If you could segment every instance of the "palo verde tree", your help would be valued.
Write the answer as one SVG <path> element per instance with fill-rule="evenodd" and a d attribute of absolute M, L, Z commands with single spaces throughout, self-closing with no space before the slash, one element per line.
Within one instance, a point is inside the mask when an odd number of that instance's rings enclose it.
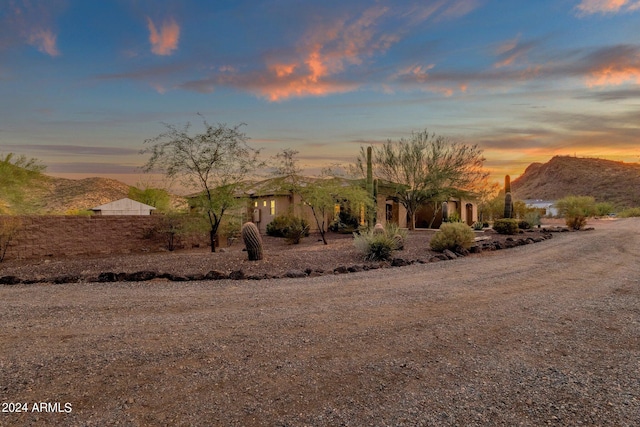
<path fill-rule="evenodd" d="M 373 147 L 373 172 L 376 178 L 384 180 L 389 185 L 393 186 L 399 201 L 406 209 L 409 217 L 408 229 L 414 229 L 416 212 L 424 203 L 433 203 L 435 213 L 441 208 L 442 202 L 452 197 L 472 197 L 475 189 L 485 181 L 488 175 L 482 168 L 484 160 L 482 152 L 477 145 L 469 145 L 431 134 L 425 130 L 420 132 L 413 132 L 409 138 L 402 138 L 397 141 L 390 140 L 378 147 Z M 356 160 L 356 169 L 364 175 L 365 167 L 364 147 Z"/>
<path fill-rule="evenodd" d="M 321 177 L 315 178 L 305 178 L 300 175 L 301 169 L 298 165 L 297 151 L 290 149 L 284 149 L 274 157 L 274 173 L 281 178 L 281 187 L 293 194 L 299 195 L 303 205 L 308 207 L 311 211 L 324 244 L 326 245 L 327 217 L 333 214 L 337 204 L 346 205 L 351 209 L 370 208 L 372 202 L 366 190 L 357 184 L 344 179 L 336 175 L 329 169 L 324 170 Z"/>
<path fill-rule="evenodd" d="M 152 154 L 143 168 L 146 173 L 155 170 L 161 171 L 171 178 L 179 178 L 184 185 L 197 191 L 197 196 L 193 199 L 197 208 L 201 210 L 209 224 L 211 251 L 215 252 L 217 233 L 223 217 L 229 210 L 240 205 L 239 194 L 243 183 L 261 164 L 259 157 L 260 151 L 249 146 L 247 142 L 248 138 L 240 129 L 243 124 L 230 127 L 224 124 L 211 125 L 203 118 L 204 132 L 190 135 L 190 122 L 181 128 L 165 123 L 166 131 L 155 137 L 143 141 L 150 146 L 141 152 Z"/>

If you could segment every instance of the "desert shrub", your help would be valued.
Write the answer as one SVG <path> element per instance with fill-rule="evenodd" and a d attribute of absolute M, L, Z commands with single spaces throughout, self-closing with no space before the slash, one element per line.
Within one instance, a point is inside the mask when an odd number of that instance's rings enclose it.
<path fill-rule="evenodd" d="M 459 214 L 457 212 L 453 212 L 448 215 L 446 222 L 453 223 L 459 223 L 461 222 L 461 218 Z"/>
<path fill-rule="evenodd" d="M 218 231 L 221 236 L 225 237 L 229 246 L 230 246 L 241 237 L 242 218 L 238 216 L 230 216 L 221 223 Z"/>
<path fill-rule="evenodd" d="M 540 212 L 537 210 L 531 210 L 525 214 L 524 219 L 531 227 L 533 227 L 541 225 L 541 221 Z"/>
<path fill-rule="evenodd" d="M 580 230 L 584 228 L 587 222 L 587 218 L 584 216 L 577 214 L 565 217 L 565 222 L 567 226 L 571 229 L 576 230 Z"/>
<path fill-rule="evenodd" d="M 267 225 L 266 230 L 267 235 L 275 237 L 284 237 L 288 241 L 295 244 L 299 243 L 302 238 L 309 235 L 309 225 L 304 219 L 289 215 L 281 215 L 276 217 Z"/>
<path fill-rule="evenodd" d="M 481 231 L 484 227 L 484 224 L 482 222 L 478 221 L 477 221 L 473 223 L 472 228 L 477 231 Z"/>
<path fill-rule="evenodd" d="M 571 228 L 577 230 L 582 229 L 586 224 L 588 217 L 595 214 L 595 198 L 588 196 L 567 196 L 555 202 L 559 214 L 565 218 L 566 225 Z"/>
<path fill-rule="evenodd" d="M 407 236 L 407 230 L 400 227 L 396 224 L 388 222 L 382 229 L 378 226 L 375 228 L 359 234 L 354 234 L 354 245 L 364 256 L 365 260 L 371 261 L 382 260 L 386 260 L 390 259 L 394 251 L 401 250 L 404 248 L 404 242 Z"/>
<path fill-rule="evenodd" d="M 601 202 L 594 205 L 595 216 L 607 216 L 611 213 L 614 212 L 614 207 L 612 203 L 606 202 Z"/>
<path fill-rule="evenodd" d="M 503 219 L 495 220 L 493 224 L 493 229 L 500 234 L 512 235 L 518 233 L 518 221 L 515 219 L 510 219 L 507 218 Z"/>
<path fill-rule="evenodd" d="M 632 208 L 627 208 L 621 211 L 617 214 L 617 216 L 622 218 L 635 217 L 640 217 L 640 207 L 634 207 Z"/>
<path fill-rule="evenodd" d="M 431 248 L 436 251 L 444 251 L 445 249 L 454 250 L 458 247 L 462 247 L 467 249 L 474 243 L 475 235 L 470 227 L 463 223 L 443 223 L 438 231 L 433 236 L 430 243 Z"/>
<path fill-rule="evenodd" d="M 394 236 L 389 236 L 385 233 L 375 233 L 371 230 L 354 236 L 354 246 L 363 254 L 366 261 L 380 261 L 390 259 L 397 246 L 397 242 Z"/>
<path fill-rule="evenodd" d="M 519 220 L 517 224 L 519 229 L 526 230 L 527 230 L 532 228 L 532 224 L 525 220 Z"/>
<path fill-rule="evenodd" d="M 6 253 L 11 242 L 15 236 L 18 232 L 22 224 L 21 220 L 17 217 L 9 216 L 0 217 L 0 263 L 4 260 Z"/>
<path fill-rule="evenodd" d="M 357 217 L 353 215 L 348 211 L 342 210 L 331 223 L 328 227 L 329 230 L 333 232 L 344 233 L 351 233 L 359 229 L 359 221 Z"/>

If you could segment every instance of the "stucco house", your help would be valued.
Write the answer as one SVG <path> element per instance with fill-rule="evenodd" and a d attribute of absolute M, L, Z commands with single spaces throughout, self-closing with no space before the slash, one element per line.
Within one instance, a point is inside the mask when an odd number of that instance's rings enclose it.
<path fill-rule="evenodd" d="M 317 226 L 311 209 L 302 202 L 300 195 L 283 190 L 284 178 L 273 178 L 254 183 L 243 195 L 249 199 L 248 218 L 257 225 L 261 233 L 265 233 L 267 225 L 277 216 L 290 213 L 306 220 L 310 227 L 310 231 L 317 231 Z M 406 209 L 397 199 L 397 195 L 392 185 L 385 185 L 379 184 L 376 202 L 376 222 L 383 224 L 390 222 L 396 223 L 401 227 L 406 228 L 409 221 Z M 448 203 L 448 213 L 457 213 L 463 223 L 471 225 L 477 220 L 477 204 L 472 201 L 461 198 L 449 198 Z M 416 228 L 428 228 L 431 223 L 431 228 L 439 228 L 442 222 L 442 212 L 439 208 L 434 217 L 434 210 L 432 205 L 426 204 L 416 212 Z M 336 201 L 335 211 L 327 213 L 324 224 L 330 224 L 343 207 Z M 365 224 L 364 212 L 355 212 L 354 215 L 359 218 L 360 224 Z M 344 179 L 345 185 L 351 185 L 359 182 Z M 312 178 L 301 178 L 303 186 L 305 182 L 311 182 Z"/>
<path fill-rule="evenodd" d="M 152 211 L 156 209 L 155 207 L 138 202 L 128 198 L 124 198 L 112 202 L 95 207 L 91 209 L 95 215 L 140 215 L 138 216 L 147 215 L 151 215 Z"/>

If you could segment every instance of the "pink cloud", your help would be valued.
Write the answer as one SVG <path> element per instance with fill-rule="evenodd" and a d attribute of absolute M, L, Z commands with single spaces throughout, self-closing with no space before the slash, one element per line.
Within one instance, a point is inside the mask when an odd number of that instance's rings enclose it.
<path fill-rule="evenodd" d="M 599 13 L 602 14 L 624 12 L 629 12 L 640 9 L 640 1 L 636 0 L 583 0 L 576 7 L 580 15 L 587 15 Z"/>
<path fill-rule="evenodd" d="M 163 56 L 170 55 L 177 49 L 180 35 L 180 27 L 173 19 L 169 19 L 162 24 L 159 31 L 151 19 L 147 17 L 147 22 L 150 35 L 149 36 L 149 40 L 151 44 L 151 50 L 154 54 Z"/>
<path fill-rule="evenodd" d="M 354 90 L 358 85 L 354 83 L 340 82 L 332 78 L 349 66 L 362 64 L 365 59 L 377 53 L 385 51 L 399 39 L 391 34 L 378 34 L 377 25 L 388 9 L 383 7 L 373 7 L 363 12 L 356 20 L 346 18 L 334 20 L 329 23 L 320 24 L 308 31 L 304 36 L 293 57 L 283 58 L 272 58 L 267 61 L 267 69 L 256 82 L 251 84 L 251 89 L 271 101 L 278 101 L 294 97 L 309 96 L 320 96 Z"/>
<path fill-rule="evenodd" d="M 61 55 L 57 45 L 57 35 L 53 29 L 56 16 L 64 9 L 64 3 L 54 0 L 46 2 L 40 1 L 14 1 L 9 4 L 4 14 L 0 12 L 0 26 L 4 30 L 0 36 L 0 47 L 4 45 L 9 46 L 13 45 L 26 44 L 33 46 L 43 53 L 53 57 Z"/>
<path fill-rule="evenodd" d="M 39 51 L 47 54 L 54 57 L 59 55 L 60 53 L 56 45 L 56 40 L 57 36 L 50 30 L 40 29 L 31 30 L 27 36 L 28 43 L 36 47 Z"/>

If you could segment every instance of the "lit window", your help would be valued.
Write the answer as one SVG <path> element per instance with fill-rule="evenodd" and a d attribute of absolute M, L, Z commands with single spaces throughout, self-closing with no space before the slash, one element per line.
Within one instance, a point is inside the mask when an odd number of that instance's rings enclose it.
<path fill-rule="evenodd" d="M 267 202 L 265 199 L 263 202 L 263 206 L 266 207 L 267 206 Z"/>
<path fill-rule="evenodd" d="M 258 208 L 256 207 L 258 207 L 258 203 L 256 200 L 254 203 L 254 207 Z"/>
<path fill-rule="evenodd" d="M 270 215 L 275 215 L 276 207 L 276 202 L 275 200 L 271 200 L 270 203 Z"/>

